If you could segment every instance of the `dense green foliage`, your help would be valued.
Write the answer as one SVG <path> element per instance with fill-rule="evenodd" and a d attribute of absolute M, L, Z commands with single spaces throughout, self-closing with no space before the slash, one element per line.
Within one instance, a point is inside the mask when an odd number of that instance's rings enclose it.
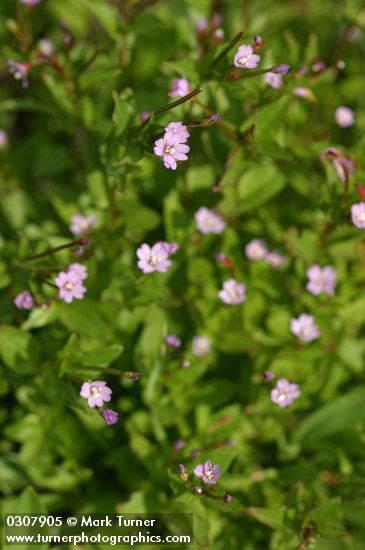
<path fill-rule="evenodd" d="M 365 344 L 365 231 L 351 224 L 350 206 L 361 201 L 355 184 L 364 182 L 365 78 L 365 9 L 361 0 L 269 0 L 245 1 L 175 0 L 148 2 L 133 0 L 43 0 L 30 11 L 15 0 L 0 1 L 1 80 L 0 127 L 8 131 L 8 144 L 0 150 L 0 427 L 0 487 L 2 512 L 193 512 L 195 548 L 258 550 L 293 550 L 310 546 L 318 550 L 364 549 L 365 532 L 365 379 L 364 370 Z M 170 121 L 204 121 L 191 129 L 189 160 L 168 171 L 152 147 Z M 104 379 L 113 390 L 113 409 L 119 413 L 119 423 L 109 427 L 79 394 L 82 382 Z M 137 267 L 136 248 L 162 240 L 180 244 L 168 272 L 145 274 Z M 88 266 L 85 298 L 68 304 L 59 299 L 53 278 L 75 260 Z M 76 213 L 98 217 L 82 256 L 74 260 L 77 244 L 29 261 L 31 256 L 71 243 L 70 220 Z M 332 265 L 338 274 L 334 296 L 314 296 L 306 290 L 308 267 Z M 194 494 L 194 467 L 208 459 L 222 467 L 215 494 Z M 244 246 L 256 237 L 288 259 L 281 269 L 246 259 Z M 255 34 L 265 40 L 258 69 L 233 69 L 233 55 L 240 44 L 252 44 Z M 199 233 L 193 214 L 202 206 L 216 209 L 228 225 L 221 235 Z M 290 331 L 290 320 L 302 313 L 312 314 L 320 328 L 320 339 L 302 343 Z M 300 385 L 301 397 L 282 410 L 269 397 L 278 377 Z M 168 97 L 173 79 L 185 76 L 200 93 L 173 109 L 157 112 L 177 99 Z M 354 174 L 344 183 L 323 151 L 334 146 L 357 162 Z M 231 277 L 246 284 L 247 301 L 229 306 L 217 298 L 223 282 Z M 196 23 L 222 13 L 224 41 L 199 41 Z M 271 88 L 257 71 L 282 63 L 292 66 L 279 91 Z M 27 89 L 8 72 L 7 60 L 32 62 Z M 336 125 L 334 112 L 342 104 L 355 112 L 355 124 L 347 129 Z M 213 350 L 202 358 L 192 353 L 192 339 L 198 335 L 210 337 Z M 14 297 L 28 288 L 37 303 L 31 311 L 15 309 Z M 38 53 L 38 40 L 51 39 L 56 52 L 48 60 Z M 183 340 L 180 349 L 167 348 L 163 337 L 173 333 Z M 222 58 L 216 58 L 241 30 L 246 34 Z M 177 468 L 184 463 L 192 485 L 185 485 Z M 292 94 L 297 86 L 310 89 L 307 99 Z M 155 113 L 144 124 L 139 117 L 144 110 Z M 117 372 L 142 374 L 135 382 Z M 234 497 L 231 505 L 222 501 L 224 490 Z M 270 370 L 276 378 L 269 384 L 262 375 Z M 224 264 L 214 258 L 221 251 L 229 258 Z M 220 121 L 210 124 L 210 114 L 219 113 Z M 173 446 L 179 439 L 186 443 L 180 451 Z"/>

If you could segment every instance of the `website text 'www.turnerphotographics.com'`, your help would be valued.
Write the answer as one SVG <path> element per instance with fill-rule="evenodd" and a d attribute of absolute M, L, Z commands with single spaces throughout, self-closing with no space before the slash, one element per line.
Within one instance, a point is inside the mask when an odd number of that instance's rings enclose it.
<path fill-rule="evenodd" d="M 4 520 L 4 538 L 5 545 L 36 545 L 47 544 L 70 545 L 74 546 L 100 543 L 112 546 L 123 545 L 135 546 L 144 544 L 189 545 L 193 543 L 193 519 L 192 514 L 89 514 L 67 516 L 66 515 L 18 514 L 6 514 Z"/>

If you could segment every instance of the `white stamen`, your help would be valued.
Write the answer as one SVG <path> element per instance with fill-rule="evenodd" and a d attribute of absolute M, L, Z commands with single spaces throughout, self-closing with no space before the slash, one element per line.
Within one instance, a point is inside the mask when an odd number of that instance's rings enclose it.
<path fill-rule="evenodd" d="M 101 396 L 101 392 L 99 388 L 95 386 L 93 386 L 92 385 L 91 390 L 90 390 L 94 397 L 96 397 L 96 398 Z"/>

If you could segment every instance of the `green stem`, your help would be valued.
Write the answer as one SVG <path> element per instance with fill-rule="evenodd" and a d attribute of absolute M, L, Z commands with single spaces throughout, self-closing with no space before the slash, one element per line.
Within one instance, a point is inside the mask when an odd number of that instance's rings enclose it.
<path fill-rule="evenodd" d="M 313 538 L 316 537 L 316 533 L 312 526 L 304 533 L 304 537 L 299 546 L 297 546 L 296 550 L 304 550 L 306 546 L 307 546 L 311 543 Z"/>
<path fill-rule="evenodd" d="M 46 256 L 51 255 L 59 251 L 76 246 L 80 246 L 84 243 L 84 239 L 77 239 L 66 244 L 53 248 L 48 249 L 44 252 L 33 256 L 26 257 L 23 261 L 29 261 L 38 259 Z"/>
<path fill-rule="evenodd" d="M 172 109 L 184 103 L 192 98 L 202 92 L 202 88 L 198 88 L 196 89 L 185 96 L 177 100 L 172 103 L 161 108 L 153 113 L 153 115 L 155 118 Z"/>
<path fill-rule="evenodd" d="M 95 371 L 101 371 L 104 373 L 112 374 L 118 376 L 125 377 L 123 378 L 131 379 L 131 375 L 134 373 L 128 372 L 130 371 L 124 372 L 114 368 L 106 367 L 88 366 L 82 365 L 78 365 L 74 367 L 76 370 Z"/>
<path fill-rule="evenodd" d="M 102 49 L 101 47 L 97 46 L 94 52 L 90 58 L 85 63 L 81 68 L 77 76 L 77 80 L 79 80 L 80 76 L 88 69 L 99 55 L 101 53 Z"/>
<path fill-rule="evenodd" d="M 212 62 L 209 66 L 207 76 L 209 76 L 210 75 L 213 68 L 239 41 L 243 36 L 244 32 L 240 31 L 222 51 Z"/>
<path fill-rule="evenodd" d="M 223 119 L 218 119 L 216 122 L 217 126 L 218 126 L 223 130 L 225 134 L 233 140 L 237 142 L 239 138 L 237 134 L 226 125 L 222 120 Z M 212 112 L 206 105 L 202 104 L 199 100 L 195 98 L 193 101 L 205 112 L 206 112 L 208 116 L 210 116 L 215 113 Z"/>

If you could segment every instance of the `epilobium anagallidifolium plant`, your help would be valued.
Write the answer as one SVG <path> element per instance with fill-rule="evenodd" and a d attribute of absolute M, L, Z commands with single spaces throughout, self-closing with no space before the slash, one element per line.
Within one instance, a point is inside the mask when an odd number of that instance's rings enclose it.
<path fill-rule="evenodd" d="M 363 64 L 365 42 L 363 9 L 357 1 L 310 0 L 286 3 L 286 10 L 273 0 L 248 2 L 102 0 L 84 1 L 17 0 L 0 3 L 1 66 L 0 125 L 0 417 L 0 506 L 7 512 L 61 516 L 65 509 L 70 514 L 161 514 L 160 531 L 174 536 L 186 534 L 175 513 L 193 515 L 194 541 L 185 547 L 290 550 L 363 548 L 365 477 L 363 467 L 365 312 L 365 202 Z"/>

